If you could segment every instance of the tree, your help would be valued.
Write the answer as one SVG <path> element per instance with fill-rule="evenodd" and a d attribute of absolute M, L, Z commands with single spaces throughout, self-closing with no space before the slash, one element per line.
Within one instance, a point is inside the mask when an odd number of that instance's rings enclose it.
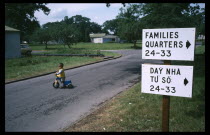
<path fill-rule="evenodd" d="M 112 5 L 110 3 L 106 3 L 106 6 L 109 7 Z M 127 5 L 124 3 L 121 4 L 125 7 Z"/>
<path fill-rule="evenodd" d="M 90 28 L 89 32 L 95 33 L 99 33 L 103 31 L 102 30 L 101 25 L 98 24 L 94 22 L 90 22 L 90 24 L 89 28 L 90 26 L 89 30 Z"/>
<path fill-rule="evenodd" d="M 89 34 L 91 33 L 95 33 L 102 32 L 101 27 L 100 25 L 94 22 L 90 22 L 90 18 L 84 17 L 80 15 L 75 15 L 77 16 L 73 16 L 70 18 L 67 17 L 69 16 L 65 16 L 63 20 L 60 22 L 64 22 L 63 23 L 71 25 L 72 23 L 77 29 L 77 31 L 81 34 L 78 36 L 78 40 L 81 42 L 88 42 L 90 41 Z"/>
<path fill-rule="evenodd" d="M 189 10 L 190 11 L 184 14 L 187 16 L 190 23 L 188 25 L 192 27 L 196 27 L 196 30 L 197 36 L 200 35 L 205 35 L 205 8 L 202 8 L 202 10 L 198 4 L 194 5 L 196 6 L 190 6 Z"/>
<path fill-rule="evenodd" d="M 140 4 L 129 4 L 125 7 L 124 8 L 122 7 L 120 8 L 120 12 L 117 16 L 116 18 L 125 20 L 128 19 L 135 21 L 138 21 L 136 20 L 140 19 L 141 14 L 142 16 L 141 9 L 143 5 L 142 3 Z"/>
<path fill-rule="evenodd" d="M 133 42 L 134 44 L 134 48 L 136 48 L 136 44 L 137 40 L 141 39 L 142 35 L 142 31 L 141 33 L 143 27 L 141 23 L 139 22 L 129 21 L 131 22 L 126 22 L 122 23 L 119 27 L 119 36 L 123 39 L 125 39 L 129 41 L 129 42 Z"/>
<path fill-rule="evenodd" d="M 192 27 L 196 27 L 197 31 L 197 33 L 204 33 L 205 29 L 205 9 L 200 9 L 199 5 L 195 5 L 195 6 L 190 3 L 145 3 L 141 4 L 130 4 L 125 7 L 120 9 L 120 13 L 117 17 L 120 21 L 121 22 L 117 26 L 122 28 L 120 28 L 120 32 L 119 34 L 123 37 L 131 40 L 131 36 L 130 36 L 132 32 L 127 31 L 128 29 L 132 30 L 133 26 L 137 26 L 138 23 L 140 24 L 139 28 L 145 28 L 143 29 L 152 28 L 175 28 Z M 132 22 L 138 22 L 136 25 L 134 24 L 130 25 L 127 23 L 131 23 Z M 135 30 L 133 27 L 133 34 Z M 125 30 L 123 33 L 123 29 Z"/>
<path fill-rule="evenodd" d="M 187 26 L 189 20 L 188 19 L 184 14 L 184 12 L 188 12 L 189 7 L 190 3 L 146 3 L 148 4 L 144 4 L 141 10 L 144 16 L 141 21 L 144 21 L 146 25 L 146 28 L 173 28 L 186 27 L 186 24 Z"/>
<path fill-rule="evenodd" d="M 57 42 L 60 42 L 61 40 L 62 29 L 63 29 L 65 28 L 61 25 L 65 25 L 63 23 L 57 22 L 49 22 L 45 24 L 44 23 L 42 27 L 44 28 L 48 28 L 50 37 L 51 37 L 51 39 Z"/>
<path fill-rule="evenodd" d="M 134 44 L 134 48 L 136 48 L 136 44 L 137 40 L 141 39 L 141 35 L 143 26 L 143 23 L 141 23 L 139 17 L 140 19 L 140 14 L 138 14 L 141 4 L 137 5 L 133 4 L 128 4 L 126 8 L 122 8 L 121 7 L 120 12 L 117 17 L 116 17 L 118 21 L 117 24 L 118 25 L 117 29 L 118 29 L 117 33 L 120 37 L 120 38 L 128 40 L 129 42 L 133 42 Z"/>
<path fill-rule="evenodd" d="M 88 41 L 87 36 L 89 36 L 88 27 L 89 29 L 90 23 L 90 19 L 86 17 L 84 17 L 80 15 L 77 15 L 70 18 L 70 20 L 73 20 L 73 23 L 76 28 L 77 26 L 77 30 L 82 34 L 78 37 L 80 39 L 78 40 L 82 42 L 86 42 Z"/>
<path fill-rule="evenodd" d="M 34 15 L 35 11 L 40 10 L 42 10 L 46 16 L 47 15 L 50 13 L 50 10 L 47 6 L 46 8 L 46 3 L 5 3 L 5 25 L 15 28 L 20 30 L 21 37 L 20 35 L 21 41 L 25 40 L 29 41 L 29 35 L 31 35 L 35 29 L 39 28 L 40 27 L 39 23 Z"/>
<path fill-rule="evenodd" d="M 205 8 L 202 8 L 201 11 L 202 12 L 198 15 L 202 18 L 201 19 L 200 18 L 201 22 L 199 26 L 198 27 L 198 31 L 199 31 L 201 35 L 205 35 Z"/>
<path fill-rule="evenodd" d="M 116 35 L 118 30 L 118 24 L 119 20 L 117 19 L 112 19 L 114 20 L 109 20 L 104 22 L 102 26 L 104 28 L 102 30 L 106 32 L 107 30 L 108 32 L 108 33 L 110 32 L 108 31 L 113 32 L 114 35 Z"/>
<path fill-rule="evenodd" d="M 78 41 L 80 33 L 79 32 L 75 26 L 74 24 L 65 24 L 65 23 L 62 25 L 63 29 L 62 27 L 60 38 L 62 42 L 63 40 L 64 44 L 64 48 L 66 43 L 67 46 L 68 44 L 69 49 L 75 42 L 75 45 Z"/>
<path fill-rule="evenodd" d="M 38 28 L 38 30 L 37 28 L 31 37 L 32 40 L 33 38 L 33 41 L 37 41 L 41 43 L 41 44 L 44 43 L 45 45 L 45 49 L 48 49 L 47 45 L 48 41 L 52 40 L 52 38 L 50 34 L 50 30 L 51 32 L 50 28 Z"/>

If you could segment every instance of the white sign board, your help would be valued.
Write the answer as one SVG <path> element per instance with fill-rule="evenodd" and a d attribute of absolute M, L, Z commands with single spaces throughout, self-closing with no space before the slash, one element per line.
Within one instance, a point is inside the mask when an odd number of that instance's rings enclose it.
<path fill-rule="evenodd" d="M 142 93 L 146 93 L 163 95 L 176 96 L 183 97 L 187 97 L 191 98 L 192 97 L 192 93 L 193 73 L 193 66 L 182 66 L 162 65 L 156 65 L 142 64 L 142 81 L 141 87 L 142 85 L 141 91 Z"/>
<path fill-rule="evenodd" d="M 195 28 L 173 28 L 169 29 L 143 29 L 142 38 L 142 59 L 150 59 L 169 60 L 179 60 L 194 61 L 195 40 Z"/>

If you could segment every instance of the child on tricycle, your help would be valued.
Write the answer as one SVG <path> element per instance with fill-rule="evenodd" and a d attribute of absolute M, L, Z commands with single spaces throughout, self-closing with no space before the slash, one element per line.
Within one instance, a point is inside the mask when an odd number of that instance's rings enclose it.
<path fill-rule="evenodd" d="M 63 67 L 64 66 L 63 63 L 61 63 L 59 64 L 59 68 L 58 72 L 55 73 L 56 78 L 53 84 L 54 89 L 55 88 L 59 88 L 59 84 L 60 85 L 58 81 L 60 81 L 62 85 L 60 88 L 67 88 L 65 87 L 69 88 L 73 88 L 73 86 L 71 80 L 65 81 L 65 73 Z"/>

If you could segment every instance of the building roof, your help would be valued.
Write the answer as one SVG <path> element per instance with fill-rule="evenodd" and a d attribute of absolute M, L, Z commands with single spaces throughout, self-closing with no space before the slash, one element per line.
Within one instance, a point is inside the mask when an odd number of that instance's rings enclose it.
<path fill-rule="evenodd" d="M 7 26 L 5 26 L 5 31 L 21 31 Z"/>
<path fill-rule="evenodd" d="M 102 37 L 106 35 L 105 33 L 98 33 L 96 34 L 90 34 L 90 38 L 97 38 Z"/>
<path fill-rule="evenodd" d="M 90 38 L 103 38 L 101 37 L 106 38 L 115 38 L 119 36 L 111 35 L 107 35 L 104 33 L 98 33 L 96 34 L 90 34 Z"/>
<path fill-rule="evenodd" d="M 111 35 L 107 35 L 102 38 L 115 38 L 119 36 Z"/>

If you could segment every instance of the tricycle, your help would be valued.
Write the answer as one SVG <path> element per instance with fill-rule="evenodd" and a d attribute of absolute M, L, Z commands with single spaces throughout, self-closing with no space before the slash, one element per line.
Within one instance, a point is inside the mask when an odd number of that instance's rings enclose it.
<path fill-rule="evenodd" d="M 59 80 L 61 83 L 61 78 L 59 77 L 56 76 L 58 75 L 55 75 L 56 77 L 55 81 L 53 83 L 53 87 L 55 88 L 59 88 L 60 84 L 59 85 Z M 72 84 L 71 80 L 66 80 L 68 81 L 64 81 L 64 84 L 65 88 L 74 88 L 73 84 Z"/>

